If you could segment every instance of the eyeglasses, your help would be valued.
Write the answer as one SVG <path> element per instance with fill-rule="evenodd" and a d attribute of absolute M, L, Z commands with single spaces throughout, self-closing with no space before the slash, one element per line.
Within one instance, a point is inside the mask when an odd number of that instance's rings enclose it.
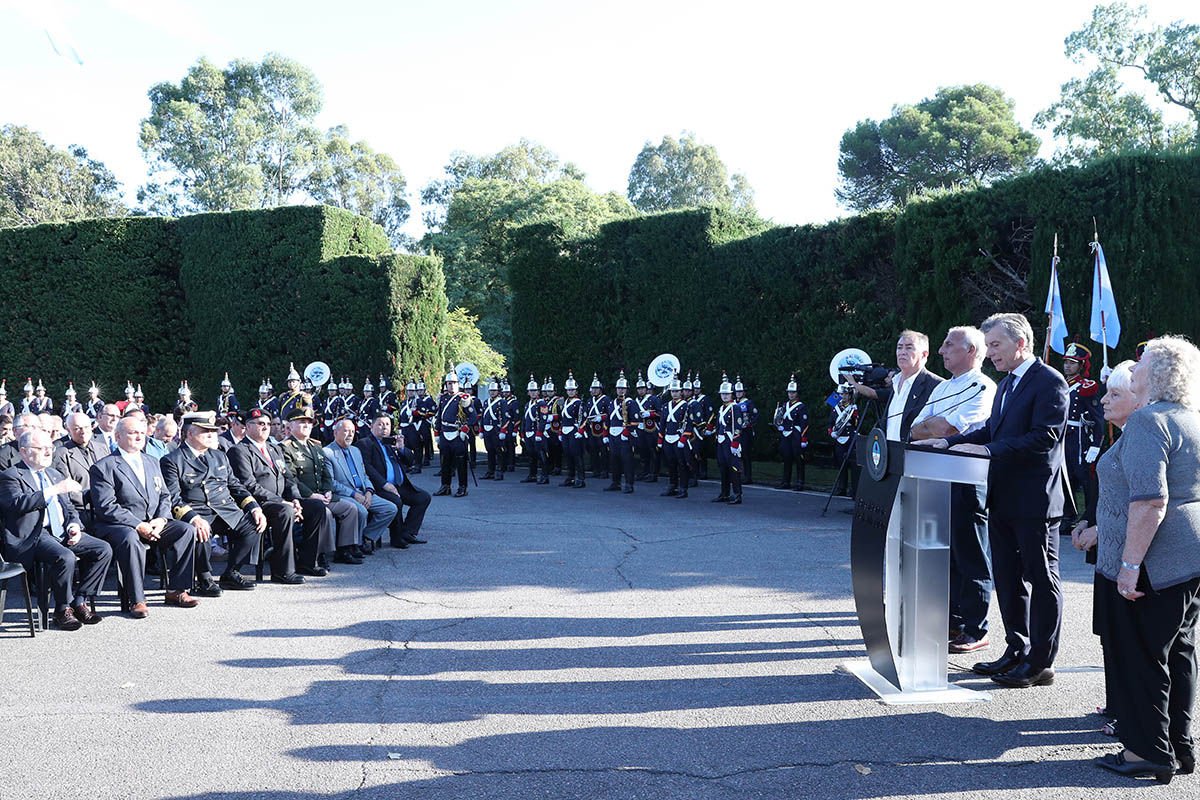
<path fill-rule="evenodd" d="M 53 446 L 34 446 L 30 445 L 22 448 L 24 450 L 34 452 L 53 452 Z"/>

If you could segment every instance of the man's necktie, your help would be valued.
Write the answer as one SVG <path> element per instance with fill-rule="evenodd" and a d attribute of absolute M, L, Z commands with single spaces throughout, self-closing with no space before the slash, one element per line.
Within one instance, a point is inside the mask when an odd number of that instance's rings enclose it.
<path fill-rule="evenodd" d="M 57 539 L 63 541 L 64 523 L 63 513 L 57 495 L 47 499 L 47 516 L 48 522 L 52 535 Z M 40 488 L 44 491 L 50 486 L 43 470 L 38 475 Z"/>
<path fill-rule="evenodd" d="M 1001 411 L 1003 411 L 1016 383 L 1016 376 L 1011 374 L 1007 378 L 1005 388 L 1002 394 L 1001 403 Z"/>

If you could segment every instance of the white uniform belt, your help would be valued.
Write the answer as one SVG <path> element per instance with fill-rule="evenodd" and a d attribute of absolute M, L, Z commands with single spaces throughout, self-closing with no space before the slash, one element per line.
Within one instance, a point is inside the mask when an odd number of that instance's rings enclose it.
<path fill-rule="evenodd" d="M 1078 421 L 1068 420 L 1066 423 L 1067 426 L 1072 427 L 1082 427 L 1082 421 Z"/>

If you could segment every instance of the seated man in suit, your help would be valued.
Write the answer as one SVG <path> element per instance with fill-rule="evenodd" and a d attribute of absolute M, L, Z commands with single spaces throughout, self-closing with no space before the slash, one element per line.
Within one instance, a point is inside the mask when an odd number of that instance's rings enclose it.
<path fill-rule="evenodd" d="M 261 535 L 267 528 L 267 519 L 255 500 L 233 473 L 226 455 L 217 448 L 217 424 L 215 412 L 191 412 L 183 416 L 182 445 L 161 458 L 160 464 L 167 490 L 171 495 L 173 517 L 194 526 L 200 545 L 197 549 L 196 570 L 198 579 L 195 592 L 203 596 L 220 596 L 222 590 L 253 590 L 254 582 L 245 580 L 239 572 L 242 567 L 256 559 Z M 225 536 L 230 542 L 226 568 L 218 582 L 213 579 L 211 568 L 211 539 L 213 535 Z"/>
<path fill-rule="evenodd" d="M 925 369 L 929 354 L 929 341 L 925 333 L 905 329 L 900 335 L 896 347 L 896 360 L 900 371 L 891 377 L 891 389 L 879 392 L 860 383 L 851 375 L 847 375 L 847 380 L 857 393 L 880 401 L 881 412 L 885 416 L 887 440 L 908 441 L 910 429 L 918 415 L 925 406 L 933 389 L 944 380 Z"/>
<path fill-rule="evenodd" d="M 48 434 L 40 430 L 25 431 L 18 440 L 23 462 L 0 473 L 0 510 L 4 514 L 3 555 L 6 560 L 20 563 L 33 575 L 35 563 L 47 563 L 51 569 L 50 579 L 55 605 L 54 622 L 64 630 L 78 630 L 82 624 L 96 624 L 101 618 L 90 610 L 88 600 L 100 592 L 112 557 L 111 547 L 105 542 L 84 533 L 77 512 L 65 495 L 83 489 L 76 481 L 65 477 L 51 467 L 53 448 Z M 72 591 L 72 582 L 77 563 L 80 569 L 79 581 Z"/>
<path fill-rule="evenodd" d="M 403 442 L 392 435 L 390 415 L 380 412 L 372 420 L 369 432 L 353 444 L 360 449 L 365 468 L 378 496 L 387 499 L 399 509 L 403 506 L 410 506 L 409 512 L 405 516 L 398 512 L 390 527 L 392 546 L 400 548 L 426 542 L 417 536 L 431 498 L 429 493 L 414 486 L 406 473 L 414 462 L 411 452 L 403 448 Z"/>
<path fill-rule="evenodd" d="M 105 403 L 96 417 L 95 429 L 95 437 L 106 450 L 111 453 L 116 452 L 117 447 L 114 434 L 116 425 L 121 417 L 122 410 L 117 404 Z"/>
<path fill-rule="evenodd" d="M 38 415 L 28 412 L 22 412 L 15 417 L 13 424 L 13 436 L 12 440 L 0 446 L 0 472 L 22 463 L 22 456 L 19 441 L 21 435 L 25 432 L 32 430 L 42 430 L 42 425 Z"/>
<path fill-rule="evenodd" d="M 89 470 L 97 461 L 110 455 L 109 449 L 94 437 L 91 419 L 84 413 L 74 413 L 67 416 L 66 425 L 69 440 L 63 444 L 57 446 L 52 462 L 54 469 L 79 483 L 83 491 L 70 493 L 69 499 L 79 515 L 85 529 L 92 530 L 92 503 L 90 493 L 90 483 Z"/>
<path fill-rule="evenodd" d="M 295 481 L 287 471 L 283 456 L 277 445 L 270 442 L 270 415 L 264 408 L 255 407 L 241 410 L 242 422 L 246 429 L 246 437 L 227 452 L 234 473 L 259 504 L 267 517 L 274 544 L 271 560 L 271 580 L 278 583 L 291 584 L 304 583 L 304 576 L 297 573 L 293 529 L 297 521 L 305 522 L 307 535 L 302 541 L 298 560 L 305 574 L 324 575 L 324 569 L 318 572 L 316 563 L 321 534 L 328 538 L 326 519 L 321 509 L 308 508 L 313 518 L 309 519 L 302 506 Z"/>
<path fill-rule="evenodd" d="M 361 564 L 365 555 L 360 548 L 362 528 L 357 505 L 352 501 L 334 497 L 332 471 L 322 446 L 311 437 L 315 421 L 313 407 L 298 407 L 289 412 L 289 437 L 283 442 L 282 450 L 289 472 L 295 480 L 302 498 L 321 503 L 324 508 L 323 513 L 331 530 L 336 532 L 335 559 L 338 563 Z M 325 546 L 320 546 L 317 565 L 323 568 L 328 565 L 323 563 Z"/>
<path fill-rule="evenodd" d="M 357 505 L 360 518 L 363 523 L 363 543 L 365 551 L 371 553 L 366 542 L 381 539 L 383 531 L 388 528 L 399 511 L 393 502 L 379 496 L 365 469 L 360 449 L 351 446 L 354 440 L 356 427 L 353 419 L 343 418 L 333 425 L 334 442 L 323 449 L 331 469 L 335 496 L 354 501 Z"/>
<path fill-rule="evenodd" d="M 193 585 L 197 532 L 191 525 L 172 519 L 170 497 L 166 489 L 158 460 L 142 451 L 147 430 L 145 420 L 127 416 L 119 421 L 114 432 L 118 453 L 104 456 L 90 467 L 91 502 L 94 534 L 111 545 L 122 573 L 131 606 L 129 615 L 137 620 L 148 616 L 144 587 L 146 552 L 141 542 L 160 547 L 167 557 L 168 577 L 165 605 L 193 608 L 199 603 L 188 594 Z M 73 417 L 87 417 L 76 413 Z"/>

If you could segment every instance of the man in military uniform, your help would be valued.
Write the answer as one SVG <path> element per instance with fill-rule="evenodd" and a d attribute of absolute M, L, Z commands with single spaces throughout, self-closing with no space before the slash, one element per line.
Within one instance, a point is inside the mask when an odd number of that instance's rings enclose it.
<path fill-rule="evenodd" d="M 437 414 L 438 408 L 437 401 L 427 393 L 426 385 L 423 379 L 418 379 L 416 386 L 416 400 L 413 413 L 418 439 L 418 445 L 414 450 L 418 457 L 417 466 L 429 466 L 431 462 L 433 447 L 432 421 Z"/>
<path fill-rule="evenodd" d="M 367 375 L 363 387 L 363 395 L 356 419 L 360 436 L 369 430 L 373 420 L 378 416 L 382 409 L 379 399 L 375 395 L 375 388 Z"/>
<path fill-rule="evenodd" d="M 506 378 L 501 381 L 501 396 L 505 399 L 506 411 L 506 425 L 500 436 L 504 452 L 505 472 L 514 472 L 516 468 L 516 451 L 523 412 L 522 406 L 519 400 L 512 391 L 510 382 Z"/>
<path fill-rule="evenodd" d="M 411 376 L 406 386 L 404 399 L 400 399 L 394 414 L 394 428 L 403 439 L 404 447 L 413 454 L 413 466 L 407 471 L 411 474 L 421 473 L 418 435 L 415 422 L 414 411 L 416 400 L 416 383 Z"/>
<path fill-rule="evenodd" d="M 541 484 L 549 484 L 546 436 L 549 427 L 548 418 L 548 406 L 545 400 L 541 398 L 538 384 L 531 373 L 527 389 L 528 398 L 521 421 L 522 454 L 529 457 L 529 475 L 520 482 L 525 483 L 534 482 Z"/>
<path fill-rule="evenodd" d="M 99 395 L 99 387 L 92 380 L 88 390 L 88 400 L 85 404 L 84 411 L 93 420 L 97 419 L 105 404 Z"/>
<path fill-rule="evenodd" d="M 595 373 L 589 389 L 590 397 L 586 405 L 589 426 L 588 439 L 589 458 L 593 478 L 609 478 L 609 446 L 607 429 L 608 417 L 612 407 L 612 401 L 604 394 L 602 385 L 598 377 L 598 373 Z"/>
<path fill-rule="evenodd" d="M 73 387 L 73 383 L 69 382 L 68 388 L 65 393 L 65 398 L 59 416 L 65 419 L 74 413 L 82 413 L 83 407 L 76 399 L 76 392 Z"/>
<path fill-rule="evenodd" d="M 745 427 L 741 435 L 742 448 L 743 484 L 752 484 L 752 464 L 753 446 L 755 435 L 755 427 L 758 423 L 760 416 L 758 409 L 752 400 L 747 397 L 742 380 L 738 374 L 733 387 L 735 400 L 741 407 L 745 420 Z"/>
<path fill-rule="evenodd" d="M 793 372 L 787 385 L 787 401 L 776 409 L 775 424 L 780 434 L 780 449 L 783 462 L 783 478 L 776 488 L 783 489 L 793 489 L 791 480 L 793 465 L 797 470 L 797 491 L 804 488 L 805 474 L 804 453 L 807 443 L 808 416 L 806 406 L 798 397 L 798 385 Z"/>
<path fill-rule="evenodd" d="M 361 405 L 361 400 L 354 392 L 354 386 L 348 376 L 344 376 L 342 381 L 339 385 L 339 396 L 342 410 L 341 417 L 348 417 L 356 421 Z"/>
<path fill-rule="evenodd" d="M 1099 383 L 1089 378 L 1091 351 L 1081 343 L 1074 342 L 1067 344 L 1063 362 L 1063 374 L 1068 384 L 1070 401 L 1064 440 L 1064 455 L 1066 467 L 1072 487 L 1082 487 L 1085 499 L 1082 519 L 1094 520 L 1098 495 L 1098 481 L 1094 467 L 1104 440 L 1104 419 L 1100 401 L 1103 393 Z"/>
<path fill-rule="evenodd" d="M 854 445 L 859 418 L 859 411 L 854 400 L 852 386 L 843 382 L 838 388 L 838 404 L 831 409 L 828 432 L 833 443 L 834 459 L 839 471 L 836 484 L 832 490 L 835 495 L 853 496 L 858 483 L 858 466 Z"/>
<path fill-rule="evenodd" d="M 47 393 L 40 378 L 35 391 L 35 396 L 28 400 L 28 412 L 39 414 L 48 414 L 53 413 L 53 400 L 47 396 Z"/>
<path fill-rule="evenodd" d="M 384 374 L 380 373 L 378 381 L 379 399 L 380 406 L 384 413 L 391 415 L 399 408 L 399 402 L 396 393 L 392 390 L 390 381 Z"/>
<path fill-rule="evenodd" d="M 462 385 L 462 391 L 470 395 L 472 409 L 476 422 L 467 438 L 467 455 L 468 463 L 473 466 L 477 459 L 477 437 L 482 431 L 478 421 L 482 418 L 483 404 L 476 391 L 475 384 L 469 380 Z"/>
<path fill-rule="evenodd" d="M 259 397 L 256 403 L 256 407 L 266 412 L 268 419 L 279 414 L 279 400 L 273 396 L 272 392 L 273 388 L 265 378 L 259 388 Z"/>
<path fill-rule="evenodd" d="M 692 386 L 693 395 L 689 405 L 689 412 L 695 433 L 694 447 L 695 463 L 695 475 L 702 480 L 708 478 L 707 467 L 707 442 L 713 435 L 715 431 L 715 409 L 712 399 L 703 392 L 699 372 L 693 377 Z"/>
<path fill-rule="evenodd" d="M 563 446 L 561 428 L 561 415 L 563 403 L 563 399 L 556 394 L 556 388 L 552 378 L 548 375 L 542 387 L 542 397 L 546 400 L 549 425 L 546 438 L 547 448 L 547 458 L 550 475 L 560 475 L 563 457 Z"/>
<path fill-rule="evenodd" d="M 586 487 L 584 462 L 586 417 L 583 400 L 578 396 L 578 385 L 573 376 L 573 372 L 569 371 L 568 377 L 564 385 L 567 396 L 562 406 L 560 422 L 563 450 L 566 463 L 567 477 L 559 486 L 582 488 Z"/>
<path fill-rule="evenodd" d="M 612 400 L 612 407 L 608 416 L 607 435 L 610 457 L 611 483 L 603 491 L 620 491 L 632 494 L 634 478 L 633 451 L 637 417 L 637 406 L 633 399 L 627 396 L 628 382 L 622 369 L 615 385 L 615 396 Z"/>
<path fill-rule="evenodd" d="M 131 405 L 136 409 L 141 409 L 147 416 L 150 412 L 145 400 L 145 395 L 139 382 L 134 395 L 134 400 Z M 127 405 L 123 412 L 123 417 L 131 411 L 131 406 Z"/>
<path fill-rule="evenodd" d="M 441 466 L 442 485 L 434 496 L 449 495 L 452 476 L 458 472 L 458 488 L 453 496 L 460 497 L 467 495 L 467 475 L 468 471 L 466 438 L 471 436 L 477 422 L 470 395 L 459 391 L 457 374 L 451 371 L 446 374 L 443 401 L 436 414 L 438 437 L 438 449 Z"/>
<path fill-rule="evenodd" d="M 216 412 L 219 417 L 226 417 L 237 414 L 240 410 L 240 405 L 229 379 L 228 372 L 225 372 L 222 380 L 220 384 L 220 390 L 216 404 Z"/>
<path fill-rule="evenodd" d="M 318 501 L 324 506 L 323 514 L 334 535 L 335 559 L 338 563 L 361 564 L 364 557 L 359 546 L 361 539 L 360 521 L 357 505 L 351 500 L 334 496 L 331 468 L 327 464 L 323 448 L 311 438 L 315 418 L 311 409 L 300 407 L 292 411 L 288 421 L 289 436 L 281 447 L 289 473 L 294 478 L 300 497 Z M 317 558 L 316 566 L 324 570 L 329 565 L 322 552 Z M 306 574 L 305 569 L 300 567 L 299 572 Z"/>
<path fill-rule="evenodd" d="M 688 401 L 683 398 L 683 385 L 677 372 L 668 386 L 669 398 L 662 410 L 662 422 L 660 436 L 663 455 L 667 465 L 669 486 L 662 496 L 687 498 L 690 481 L 690 466 L 691 462 L 690 445 L 692 430 L 688 415 Z"/>
<path fill-rule="evenodd" d="M 658 427 L 661 414 L 662 403 L 658 395 L 648 393 L 649 387 L 639 371 L 635 387 L 636 396 L 634 400 L 637 408 L 636 446 L 641 467 L 641 471 L 635 479 L 650 482 L 657 482 L 659 468 L 658 457 Z"/>
<path fill-rule="evenodd" d="M 0 379 L 0 415 L 5 415 L 11 418 L 15 418 L 16 413 L 13 404 L 7 399 L 6 382 L 4 379 Z M 94 415 L 88 414 L 94 418 Z"/>
<path fill-rule="evenodd" d="M 487 457 L 487 469 L 483 479 L 504 480 L 504 468 L 500 437 L 502 427 L 505 423 L 506 403 L 500 395 L 500 386 L 494 375 L 488 385 L 488 400 L 483 406 L 480 421 Z"/>
<path fill-rule="evenodd" d="M 740 404 L 734 401 L 734 389 L 728 378 L 724 372 L 718 389 L 721 405 L 717 412 L 716 427 L 717 459 L 721 474 L 721 493 L 711 502 L 726 502 L 733 505 L 742 503 L 742 442 L 741 437 L 746 425 L 745 416 Z"/>
<path fill-rule="evenodd" d="M 183 415 L 198 410 L 198 406 L 193 400 L 191 396 L 191 391 L 185 379 L 181 384 L 178 390 L 178 399 L 173 410 L 172 415 L 177 424 L 182 419 Z"/>
<path fill-rule="evenodd" d="M 312 405 L 312 397 L 301 387 L 301 375 L 295 370 L 293 362 L 289 362 L 289 372 L 286 379 L 287 390 L 278 399 L 278 415 L 285 421 L 296 408 Z"/>
<path fill-rule="evenodd" d="M 239 569 L 255 560 L 262 532 L 267 529 L 267 519 L 255 500 L 233 473 L 226 455 L 217 448 L 217 420 L 214 412 L 193 412 L 183 417 L 182 444 L 161 459 L 163 480 L 172 500 L 172 513 L 176 519 L 193 525 L 200 544 L 196 552 L 197 587 L 195 593 L 204 596 L 219 596 L 222 590 L 250 590 L 255 584 L 242 578 Z M 213 535 L 226 537 L 229 542 L 227 565 L 218 585 L 212 574 L 211 539 Z"/>

